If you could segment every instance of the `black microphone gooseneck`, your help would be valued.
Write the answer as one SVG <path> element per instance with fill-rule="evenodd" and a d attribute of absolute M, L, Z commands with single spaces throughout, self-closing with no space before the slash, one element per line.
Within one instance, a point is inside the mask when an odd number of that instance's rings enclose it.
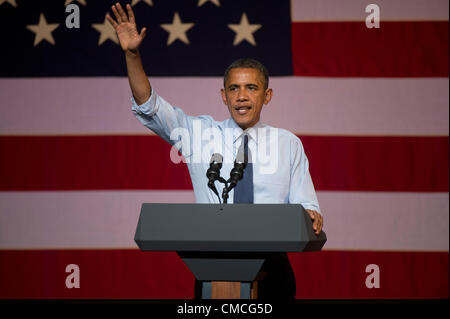
<path fill-rule="evenodd" d="M 214 184 L 216 180 L 221 180 L 220 173 L 220 169 L 222 168 L 223 158 L 221 154 L 215 153 L 213 153 L 210 162 L 210 166 L 206 173 L 206 175 L 208 179 L 208 187 L 217 195 L 219 199 L 219 204 L 220 202 L 220 197 L 218 192 Z"/>
<path fill-rule="evenodd" d="M 229 196 L 228 194 L 237 184 L 243 177 L 244 171 L 245 168 L 247 163 L 245 161 L 241 161 L 237 158 L 234 163 L 234 167 L 231 171 L 230 173 L 230 177 L 228 181 L 230 184 L 224 187 L 222 196 L 224 200 L 224 203 L 227 203 L 227 200 Z"/>

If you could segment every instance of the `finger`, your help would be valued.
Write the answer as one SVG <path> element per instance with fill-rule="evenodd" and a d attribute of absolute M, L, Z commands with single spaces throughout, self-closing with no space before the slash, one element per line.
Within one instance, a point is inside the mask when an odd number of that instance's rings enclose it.
<path fill-rule="evenodd" d="M 119 25 L 122 21 L 122 20 L 114 4 L 112 7 L 112 10 L 117 20 L 117 22 Z"/>
<path fill-rule="evenodd" d="M 319 213 L 318 216 L 318 234 L 320 233 L 323 227 L 323 219 L 321 215 Z"/>
<path fill-rule="evenodd" d="M 320 215 L 318 213 L 314 211 L 313 213 L 314 215 L 314 222 L 313 227 L 315 231 L 315 232 L 317 235 L 320 231 Z"/>
<path fill-rule="evenodd" d="M 308 212 L 312 221 L 314 222 L 314 225 L 317 221 L 316 211 L 315 213 L 315 211 L 309 210 Z"/>
<path fill-rule="evenodd" d="M 310 217 L 313 222 L 312 226 L 315 234 L 317 235 L 319 234 L 321 230 L 320 221 L 321 215 L 315 211 L 311 210 L 306 210 L 310 216 Z"/>
<path fill-rule="evenodd" d="M 317 221 L 316 220 L 315 215 L 313 211 L 308 211 L 309 214 L 312 222 L 313 228 L 315 227 Z"/>
<path fill-rule="evenodd" d="M 316 231 L 316 235 L 320 234 L 322 227 L 320 222 L 319 220 Z"/>
<path fill-rule="evenodd" d="M 106 18 L 115 29 L 118 25 L 116 21 L 108 14 L 110 13 L 107 13 L 106 16 Z"/>
<path fill-rule="evenodd" d="M 129 22 L 135 24 L 135 17 L 131 7 L 130 4 L 127 4 L 126 6 L 129 18 Z"/>
<path fill-rule="evenodd" d="M 313 226 L 313 228 L 316 234 L 318 234 L 319 228 L 319 221 L 317 217 L 316 216 Z"/>
<path fill-rule="evenodd" d="M 315 212 L 310 210 L 307 210 L 308 214 L 309 212 L 310 217 L 313 222 L 312 226 L 315 233 L 317 230 L 317 219 L 315 215 Z"/>
<path fill-rule="evenodd" d="M 141 29 L 140 35 L 141 39 L 144 39 L 146 35 L 146 28 L 145 27 Z"/>
<path fill-rule="evenodd" d="M 123 22 L 129 22 L 128 19 L 128 18 L 125 12 L 122 8 L 119 2 L 118 4 L 117 2 L 116 6 L 118 10 L 118 14 L 119 13 L 121 18 Z"/>

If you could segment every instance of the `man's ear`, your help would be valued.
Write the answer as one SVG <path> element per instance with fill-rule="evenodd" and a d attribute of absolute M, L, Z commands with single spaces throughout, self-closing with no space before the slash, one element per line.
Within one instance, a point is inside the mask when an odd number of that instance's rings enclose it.
<path fill-rule="evenodd" d="M 273 95 L 273 90 L 271 88 L 267 88 L 269 89 L 266 89 L 265 95 L 264 104 L 268 104 L 271 100 Z"/>
<path fill-rule="evenodd" d="M 225 89 L 222 88 L 221 90 L 221 94 L 223 102 L 226 106 L 227 104 L 228 106 L 226 96 Z"/>

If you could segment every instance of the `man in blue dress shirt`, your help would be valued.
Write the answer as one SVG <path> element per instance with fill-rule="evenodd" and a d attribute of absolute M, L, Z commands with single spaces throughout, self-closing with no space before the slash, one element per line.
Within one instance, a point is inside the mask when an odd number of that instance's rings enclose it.
<path fill-rule="evenodd" d="M 146 33 L 145 27 L 138 33 L 133 12 L 129 3 L 126 8 L 128 16 L 118 3 L 111 7 L 116 19 L 107 14 L 107 18 L 115 29 L 125 55 L 129 81 L 132 92 L 132 111 L 140 122 L 171 144 L 184 155 L 182 159 L 177 157 L 178 152 L 171 152 L 171 159 L 176 162 L 182 161 L 187 164 L 192 182 L 197 203 L 218 203 L 221 199 L 208 187 L 206 173 L 209 167 L 211 155 L 216 152 L 223 156 L 222 176 L 229 176 L 238 153 L 244 149 L 249 158 L 249 164 L 244 171 L 244 177 L 230 193 L 229 203 L 245 202 L 262 203 L 288 203 L 301 204 L 312 218 L 315 233 L 319 234 L 324 224 L 309 171 L 309 164 L 300 139 L 290 132 L 285 130 L 271 127 L 260 122 L 260 116 L 263 106 L 270 102 L 273 92 L 268 86 L 268 72 L 262 64 L 252 59 L 241 59 L 231 64 L 225 72 L 224 87 L 221 91 L 223 102 L 228 108 L 231 117 L 223 122 L 217 122 L 210 116 L 190 116 L 185 114 L 182 109 L 172 106 L 154 91 L 143 68 L 138 49 Z M 267 274 L 258 287 L 258 297 L 295 298 L 295 278 L 286 254 L 277 254 L 267 260 L 261 271 Z M 219 194 L 223 192 L 224 185 L 217 183 L 216 187 Z"/>

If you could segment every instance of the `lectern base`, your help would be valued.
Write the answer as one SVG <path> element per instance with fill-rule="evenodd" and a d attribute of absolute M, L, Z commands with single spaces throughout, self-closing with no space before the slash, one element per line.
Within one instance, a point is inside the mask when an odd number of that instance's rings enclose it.
<path fill-rule="evenodd" d="M 202 283 L 202 299 L 257 299 L 257 281 L 249 282 L 240 282 L 218 281 L 206 281 Z"/>

